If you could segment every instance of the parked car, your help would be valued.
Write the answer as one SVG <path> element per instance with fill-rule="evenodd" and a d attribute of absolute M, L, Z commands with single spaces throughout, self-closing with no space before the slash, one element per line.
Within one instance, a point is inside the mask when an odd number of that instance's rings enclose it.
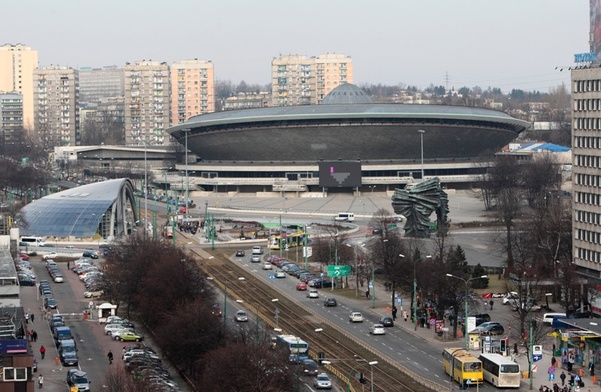
<path fill-rule="evenodd" d="M 313 386 L 317 389 L 332 389 L 332 383 L 329 377 L 324 373 L 319 373 L 314 379 Z"/>
<path fill-rule="evenodd" d="M 473 330 L 482 334 L 501 335 L 504 333 L 504 328 L 500 323 L 496 322 L 484 322 Z"/>
<path fill-rule="evenodd" d="M 56 259 L 58 257 L 59 257 L 57 252 L 53 251 L 46 254 L 42 257 L 43 260 Z"/>
<path fill-rule="evenodd" d="M 132 331 L 123 331 L 125 332 L 121 332 L 118 336 L 118 340 L 122 342 L 131 341 L 139 342 L 143 340 L 144 339 L 142 335 L 134 332 Z"/>
<path fill-rule="evenodd" d="M 54 298 L 50 297 L 45 297 L 44 300 L 44 307 L 48 309 L 55 309 L 58 307 L 58 303 L 57 302 Z"/>
<path fill-rule="evenodd" d="M 121 324 L 107 324 L 104 329 L 104 333 L 107 335 L 112 336 L 113 338 L 117 336 L 122 332 L 129 331 L 132 329 Z"/>
<path fill-rule="evenodd" d="M 327 297 L 324 302 L 324 306 L 329 307 L 336 307 L 337 305 L 337 301 L 335 298 L 331 297 Z"/>
<path fill-rule="evenodd" d="M 363 322 L 364 320 L 364 318 L 360 312 L 352 312 L 349 317 L 349 321 L 354 323 L 357 322 Z"/>
<path fill-rule="evenodd" d="M 309 298 L 319 298 L 319 292 L 315 289 L 309 289 L 306 295 Z"/>
<path fill-rule="evenodd" d="M 63 283 L 64 281 L 63 275 L 59 273 L 55 273 L 53 276 L 53 281 L 56 283 Z"/>
<path fill-rule="evenodd" d="M 87 377 L 87 373 L 76 369 L 71 369 L 67 371 L 67 376 L 66 380 L 68 385 L 77 387 L 78 391 L 90 391 L 90 382 Z"/>
<path fill-rule="evenodd" d="M 91 251 L 91 250 L 89 251 L 84 251 L 82 255 L 82 257 L 88 257 L 92 259 L 98 259 L 99 256 L 97 252 L 95 251 Z"/>
<path fill-rule="evenodd" d="M 84 292 L 84 297 L 87 298 L 100 298 L 103 294 L 104 293 L 103 290 L 97 290 L 95 291 L 88 291 Z"/>
<path fill-rule="evenodd" d="M 519 294 L 516 292 L 508 292 L 502 300 L 503 305 L 512 304 L 518 299 L 519 299 Z"/>
<path fill-rule="evenodd" d="M 392 317 L 388 316 L 383 316 L 385 317 L 380 318 L 379 323 L 383 325 L 385 327 L 393 327 L 394 325 L 394 321 Z"/>
<path fill-rule="evenodd" d="M 385 330 L 384 325 L 380 324 L 372 324 L 370 327 L 369 333 L 373 335 L 383 335 L 385 334 Z"/>
<path fill-rule="evenodd" d="M 248 317 L 246 312 L 242 310 L 240 310 L 236 312 L 235 317 L 235 321 L 238 322 L 246 322 L 248 321 Z"/>
<path fill-rule="evenodd" d="M 318 288 L 331 288 L 332 286 L 332 282 L 329 280 L 322 279 L 318 279 L 314 284 L 313 287 Z"/>
<path fill-rule="evenodd" d="M 528 300 L 524 300 L 521 304 L 521 308 L 524 310 L 529 311 L 540 311 L 543 307 L 537 303 L 534 299 L 526 299 Z M 512 310 L 517 311 L 519 307 L 519 301 L 515 301 L 512 305 Z"/>

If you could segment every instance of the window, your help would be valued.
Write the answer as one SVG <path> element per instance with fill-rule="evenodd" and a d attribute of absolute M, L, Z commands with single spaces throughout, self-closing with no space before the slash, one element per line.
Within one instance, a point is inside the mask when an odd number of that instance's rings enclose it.
<path fill-rule="evenodd" d="M 4 372 L 3 374 L 4 378 L 4 381 L 27 381 L 27 368 L 3 368 Z"/>

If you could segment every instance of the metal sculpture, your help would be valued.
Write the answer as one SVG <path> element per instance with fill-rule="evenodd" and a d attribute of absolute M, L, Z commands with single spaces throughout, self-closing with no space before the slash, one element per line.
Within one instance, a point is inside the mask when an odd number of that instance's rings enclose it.
<path fill-rule="evenodd" d="M 437 217 L 437 230 L 439 236 L 446 235 L 448 228 L 448 196 L 442 189 L 439 178 L 432 178 L 414 185 L 409 189 L 396 189 L 392 197 L 392 206 L 395 213 L 402 215 L 406 218 L 406 222 L 404 226 L 406 236 L 424 238 L 429 237 L 431 232 L 430 223 L 430 216 L 435 210 Z"/>

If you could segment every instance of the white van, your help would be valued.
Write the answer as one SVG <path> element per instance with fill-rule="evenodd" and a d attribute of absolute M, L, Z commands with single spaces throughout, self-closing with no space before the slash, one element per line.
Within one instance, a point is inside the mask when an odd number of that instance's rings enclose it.
<path fill-rule="evenodd" d="M 553 319 L 556 318 L 567 318 L 566 313 L 545 313 L 543 317 L 543 323 L 551 325 L 553 323 Z"/>
<path fill-rule="evenodd" d="M 259 255 L 263 254 L 263 250 L 262 246 L 256 245 L 257 246 L 253 246 L 252 253 L 252 255 Z"/>
<path fill-rule="evenodd" d="M 29 245 L 30 246 L 36 246 L 43 247 L 47 246 L 42 237 L 24 236 L 26 237 L 21 237 L 20 242 L 21 243 L 25 243 Z"/>
<path fill-rule="evenodd" d="M 350 222 L 355 220 L 355 218 L 354 213 L 346 212 L 339 212 L 334 218 L 335 221 L 346 221 Z"/>

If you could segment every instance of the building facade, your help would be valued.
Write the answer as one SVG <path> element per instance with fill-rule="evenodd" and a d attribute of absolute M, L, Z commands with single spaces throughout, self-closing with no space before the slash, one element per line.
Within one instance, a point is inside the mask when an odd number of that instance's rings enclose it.
<path fill-rule="evenodd" d="M 0 156 L 4 156 L 5 152 L 11 150 L 16 143 L 16 139 L 23 133 L 23 98 L 21 94 L 17 93 L 4 93 L 0 92 Z"/>
<path fill-rule="evenodd" d="M 79 70 L 63 66 L 52 66 L 34 70 L 35 85 L 34 94 L 34 130 L 43 143 L 46 150 L 56 146 L 71 146 L 78 145 L 80 141 L 79 124 Z"/>
<path fill-rule="evenodd" d="M 23 126 L 32 130 L 34 123 L 34 77 L 33 72 L 38 66 L 38 52 L 27 46 L 20 44 L 13 45 L 9 44 L 0 46 L 0 91 L 11 92 L 17 92 L 23 95 Z"/>
<path fill-rule="evenodd" d="M 573 253 L 574 263 L 586 272 L 586 275 L 600 277 L 601 271 L 601 207 L 601 142 L 601 69 L 596 67 L 572 70 L 572 111 L 573 185 Z"/>
<path fill-rule="evenodd" d="M 286 55 L 272 59 L 272 106 L 314 105 L 319 104 L 328 93 L 341 84 L 352 83 L 353 79 L 353 73 L 352 58 L 341 54 L 326 54 L 309 58 L 303 55 Z"/>
<path fill-rule="evenodd" d="M 202 60 L 194 59 L 176 62 L 171 65 L 171 121 L 173 125 L 185 122 L 190 117 L 215 111 L 214 74 L 214 67 L 212 62 Z"/>
<path fill-rule="evenodd" d="M 100 68 L 82 67 L 79 71 L 80 95 L 80 102 L 83 104 L 98 102 L 105 98 L 123 97 L 124 93 L 124 74 L 123 69 L 116 66 L 107 66 Z"/>
<path fill-rule="evenodd" d="M 170 125 L 170 81 L 169 66 L 164 62 L 143 60 L 132 64 L 127 63 L 124 69 L 125 103 L 125 144 L 130 145 L 164 145 L 169 144 L 169 136 L 165 131 Z"/>

